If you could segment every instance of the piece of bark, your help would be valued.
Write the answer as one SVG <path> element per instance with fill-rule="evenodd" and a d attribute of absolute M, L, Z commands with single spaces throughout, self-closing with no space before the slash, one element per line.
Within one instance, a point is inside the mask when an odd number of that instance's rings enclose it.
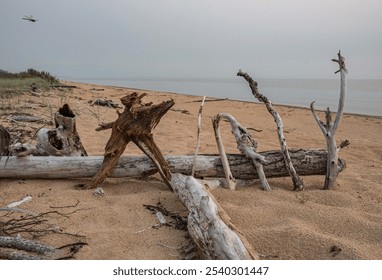
<path fill-rule="evenodd" d="M 345 165 L 341 163 L 338 157 L 339 151 L 351 143 L 347 140 L 343 141 L 340 145 L 337 146 L 335 136 L 343 115 L 344 106 L 346 91 L 346 78 L 347 70 L 345 64 L 345 60 L 342 56 L 340 50 L 338 53 L 338 59 L 331 59 L 339 64 L 340 69 L 334 73 L 340 72 L 340 80 L 341 84 L 340 89 L 340 96 L 335 120 L 332 122 L 331 112 L 328 107 L 325 113 L 326 119 L 326 123 L 323 123 L 319 118 L 314 108 L 314 102 L 312 102 L 310 106 L 313 116 L 322 132 L 325 137 L 327 144 L 328 155 L 327 164 L 327 169 L 325 179 L 324 188 L 329 190 L 334 188 L 335 182 L 337 177 L 340 172 L 344 169 Z"/>
<path fill-rule="evenodd" d="M 19 157 L 11 156 L 6 167 L 0 169 L 0 178 L 44 178 L 48 179 L 65 178 L 88 178 L 94 176 L 100 168 L 103 160 L 103 156 L 73 157 Z M 308 150 L 300 149 L 290 149 L 289 152 L 293 163 L 297 171 L 301 176 L 318 175 L 326 175 L 327 151 L 324 149 L 312 149 Z M 119 158 L 118 162 L 109 175 L 111 177 L 117 178 L 126 177 L 140 178 L 152 175 L 157 172 L 157 168 L 153 162 L 146 156 L 125 156 Z M 198 155 L 198 161 L 195 173 L 195 178 L 224 178 L 225 176 L 221 161 L 219 155 Z M 254 165 L 252 161 L 245 156 L 240 154 L 232 155 L 228 154 L 227 157 L 233 176 L 238 179 L 246 180 L 259 178 Z M 267 178 L 285 177 L 290 175 L 284 165 L 283 154 L 279 151 L 267 151 L 258 153 L 267 159 L 267 165 L 264 166 L 264 172 Z M 173 173 L 181 173 L 187 175 L 191 175 L 191 169 L 194 156 L 186 155 L 164 157 Z M 345 162 L 339 158 L 340 163 L 344 166 Z"/>
<path fill-rule="evenodd" d="M 196 245 L 198 251 L 202 259 L 223 260 L 241 260 L 260 259 L 251 245 L 235 226 L 231 221 L 229 217 L 216 201 L 211 193 L 193 177 L 175 173 L 171 181 L 174 191 L 182 202 L 187 208 L 189 212 L 188 219 L 188 229 L 190 236 Z"/>
<path fill-rule="evenodd" d="M 258 89 L 257 84 L 249 75 L 249 74 L 244 71 L 240 69 L 236 75 L 241 76 L 248 82 L 251 89 L 252 93 L 259 101 L 264 103 L 266 107 L 269 112 L 273 117 L 277 126 L 277 130 L 280 146 L 284 156 L 285 165 L 293 181 L 294 189 L 298 191 L 303 190 L 304 184 L 298 173 L 296 171 L 290 157 L 286 141 L 283 131 L 283 124 L 281 118 L 277 112 L 272 105 L 271 101 L 265 96 L 261 94 Z"/>
<path fill-rule="evenodd" d="M 174 100 L 165 101 L 154 106 L 151 102 L 146 104 L 142 103 L 142 99 L 146 94 L 139 95 L 135 92 L 120 99 L 125 108 L 122 113 L 118 113 L 118 117 L 116 121 L 107 125 L 107 128 L 102 126 L 96 130 L 102 130 L 111 127 L 112 131 L 105 148 L 104 158 L 101 167 L 89 184 L 76 186 L 87 189 L 98 187 L 110 174 L 122 155 L 128 143 L 131 141 L 137 145 L 153 162 L 167 186 L 171 189 L 170 181 L 171 179 L 171 172 L 166 161 L 163 156 L 158 146 L 155 144 L 151 130 L 154 129 L 164 115 L 174 104 Z"/>

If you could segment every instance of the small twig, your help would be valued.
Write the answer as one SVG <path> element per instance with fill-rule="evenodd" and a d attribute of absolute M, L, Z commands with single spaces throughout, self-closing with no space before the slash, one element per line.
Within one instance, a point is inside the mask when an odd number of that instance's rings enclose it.
<path fill-rule="evenodd" d="M 210 102 L 223 101 L 230 100 L 227 98 L 224 98 L 220 99 L 210 99 L 204 101 L 206 102 Z M 194 103 L 198 102 L 198 103 L 203 101 L 201 100 L 197 100 L 193 101 L 190 101 Z"/>
<path fill-rule="evenodd" d="M 55 209 L 70 208 L 78 206 L 78 205 L 80 202 L 78 199 L 75 205 L 61 206 L 50 206 L 50 208 Z"/>

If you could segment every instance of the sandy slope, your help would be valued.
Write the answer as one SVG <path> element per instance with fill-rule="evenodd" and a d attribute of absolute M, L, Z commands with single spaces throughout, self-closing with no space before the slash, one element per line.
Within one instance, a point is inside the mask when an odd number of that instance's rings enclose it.
<path fill-rule="evenodd" d="M 236 225 L 264 258 L 279 259 L 382 259 L 382 141 L 382 119 L 363 116 L 345 115 L 338 131 L 337 141 L 349 139 L 352 145 L 341 152 L 341 157 L 347 161 L 347 168 L 339 177 L 334 191 L 322 191 L 324 176 L 303 177 L 307 188 L 302 192 L 293 192 L 291 178 L 269 179 L 273 192 L 265 192 L 260 189 L 260 183 L 233 191 L 217 188 L 213 193 Z M 29 194 L 34 198 L 20 207 L 37 212 L 49 211 L 52 207 L 74 205 L 79 201 L 78 205 L 70 210 L 79 210 L 67 218 L 59 218 L 53 222 L 67 231 L 84 235 L 89 245 L 82 248 L 77 255 L 77 259 L 181 259 L 178 248 L 187 243 L 186 232 L 168 227 L 150 228 L 158 222 L 154 214 L 144 208 L 143 204 L 156 205 L 159 201 L 169 210 L 186 216 L 186 211 L 175 195 L 155 176 L 146 180 L 120 179 L 108 179 L 103 185 L 106 195 L 102 197 L 92 196 L 92 190 L 80 191 L 72 187 L 88 179 L 56 180 L 35 179 L 30 180 L 0 179 L 0 206 L 4 206 Z M 16 125 L 5 118 L 9 113 L 20 111 L 48 118 L 61 105 L 68 102 L 77 115 L 77 128 L 83 143 L 89 155 L 102 155 L 105 144 L 110 135 L 110 131 L 94 132 L 99 122 L 113 121 L 116 117 L 115 109 L 89 105 L 87 101 L 102 97 L 119 102 L 119 98 L 136 90 L 74 83 L 78 87 L 70 91 L 53 90 L 38 97 L 27 95 L 17 99 L 7 101 L 11 108 L 2 101 L 1 123 L 9 129 Z M 173 97 L 176 106 L 164 116 L 154 132 L 154 138 L 165 155 L 193 154 L 196 140 L 197 115 L 200 97 L 148 91 L 144 101 L 157 103 Z M 227 101 L 206 102 L 203 112 L 201 143 L 200 153 L 217 153 L 210 117 L 221 112 L 230 112 L 245 126 L 262 130 L 258 132 L 251 131 L 252 136 L 258 141 L 258 151 L 279 149 L 274 121 L 262 104 Z M 306 148 L 326 148 L 325 141 L 309 110 L 284 106 L 275 106 L 283 119 L 288 146 Z M 236 146 L 227 124 L 223 123 L 224 139 L 227 152 L 237 153 Z M 140 150 L 129 143 L 125 155 L 141 155 Z M 330 252 L 333 246 L 340 248 L 340 252 Z M 48 240 L 58 245 L 63 240 Z M 22 129 L 34 131 L 28 125 Z M 31 124 L 36 128 L 41 125 Z"/>

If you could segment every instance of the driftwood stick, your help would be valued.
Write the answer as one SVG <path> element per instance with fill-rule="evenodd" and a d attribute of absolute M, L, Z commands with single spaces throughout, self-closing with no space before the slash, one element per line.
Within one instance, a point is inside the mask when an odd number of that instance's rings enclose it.
<path fill-rule="evenodd" d="M 345 64 L 345 60 L 342 56 L 340 50 L 337 55 L 338 55 L 338 59 L 332 59 L 333 62 L 338 62 L 340 69 L 334 73 L 340 72 L 340 95 L 338 107 L 335 119 L 333 123 L 332 120 L 331 113 L 328 107 L 325 113 L 326 123 L 323 123 L 316 112 L 314 106 L 315 100 L 310 104 L 311 112 L 319 127 L 325 137 L 327 144 L 328 155 L 327 162 L 327 168 L 324 186 L 324 189 L 333 189 L 335 184 L 336 179 L 338 175 L 345 167 L 343 161 L 338 158 L 338 154 L 341 149 L 350 145 L 350 142 L 347 140 L 342 141 L 338 147 L 336 143 L 335 136 L 343 115 L 345 97 L 346 93 L 346 78 L 347 70 Z"/>
<path fill-rule="evenodd" d="M 220 156 L 226 180 L 227 187 L 233 191 L 236 187 L 236 180 L 234 176 L 232 174 L 230 166 L 225 150 L 221 136 L 221 133 L 219 124 L 220 118 L 219 118 L 215 116 L 212 120 L 215 136 Z"/>
<path fill-rule="evenodd" d="M 102 166 L 103 156 L 73 157 L 19 157 L 11 156 L 6 167 L 0 169 L 0 178 L 12 178 L 23 179 L 42 178 L 46 179 L 73 178 L 86 178 L 93 177 Z M 320 175 L 326 175 L 327 151 L 324 149 L 289 149 L 291 159 L 297 171 L 301 176 Z M 116 165 L 111 171 L 109 176 L 115 178 L 121 178 L 125 177 L 140 178 L 157 173 L 157 168 L 153 162 L 146 156 L 124 156 L 120 157 Z M 195 178 L 226 178 L 220 157 L 219 155 L 198 155 L 198 164 L 195 171 Z M 227 159 L 233 175 L 235 178 L 244 180 L 255 179 L 260 179 L 252 161 L 243 155 L 237 154 L 228 154 Z M 267 159 L 267 165 L 263 166 L 266 177 L 270 178 L 285 177 L 289 175 L 284 163 L 283 154 L 279 150 L 275 151 L 266 151 L 258 153 Z M 165 159 L 168 162 L 171 172 L 191 175 L 191 168 L 194 156 L 188 155 L 176 155 L 174 156 L 166 156 Z M 339 160 L 342 166 L 346 165 L 343 160 Z"/>
<path fill-rule="evenodd" d="M 227 259 L 231 260 L 236 259 L 260 259 L 251 245 L 239 231 L 231 221 L 229 217 L 216 201 L 211 193 L 193 177 L 177 174 L 173 174 L 172 183 L 173 188 L 182 202 L 189 209 L 188 222 L 188 230 L 190 235 L 196 246 L 199 253 L 203 259 Z"/>
<path fill-rule="evenodd" d="M 197 136 L 197 140 L 193 163 L 191 175 L 192 176 L 194 177 L 196 165 L 197 160 L 197 156 L 200 148 L 200 140 L 201 128 L 201 124 L 202 112 L 206 97 L 207 96 L 203 96 L 203 98 L 199 109 L 198 116 Z"/>
<path fill-rule="evenodd" d="M 271 189 L 264 173 L 263 168 L 263 164 L 267 164 L 267 163 L 264 157 L 256 152 L 257 144 L 255 140 L 251 136 L 248 132 L 231 114 L 225 113 L 220 113 L 213 117 L 213 125 L 216 133 L 220 133 L 220 129 L 216 131 L 215 127 L 219 125 L 221 119 L 223 118 L 229 121 L 232 128 L 232 132 L 235 137 L 237 144 L 237 146 L 241 153 L 242 153 L 253 161 L 260 179 L 263 189 L 269 192 Z M 220 134 L 215 137 L 221 141 Z"/>
<path fill-rule="evenodd" d="M 294 167 L 289 154 L 285 137 L 283 131 L 283 124 L 280 116 L 277 112 L 273 107 L 271 101 L 265 96 L 259 93 L 258 89 L 257 84 L 249 75 L 249 74 L 244 71 L 240 69 L 236 75 L 241 76 L 249 83 L 249 85 L 253 94 L 259 101 L 265 103 L 266 107 L 269 112 L 273 117 L 277 126 L 277 130 L 280 146 L 283 153 L 286 167 L 293 181 L 294 189 L 299 191 L 304 189 L 304 185 L 303 181 L 299 176 Z"/>

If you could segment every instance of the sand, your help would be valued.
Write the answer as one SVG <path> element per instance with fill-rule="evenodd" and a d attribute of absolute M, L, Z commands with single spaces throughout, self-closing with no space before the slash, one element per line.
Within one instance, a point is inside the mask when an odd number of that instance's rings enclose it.
<path fill-rule="evenodd" d="M 246 238 L 264 259 L 298 260 L 307 259 L 382 259 L 382 135 L 382 118 L 345 114 L 337 134 L 337 141 L 348 139 L 352 145 L 340 152 L 340 157 L 346 160 L 347 168 L 338 177 L 335 189 L 330 191 L 323 190 L 324 176 L 303 177 L 306 186 L 304 191 L 294 193 L 291 178 L 269 179 L 272 192 L 262 192 L 260 182 L 234 190 L 216 189 L 212 191 L 217 200 Z M 43 179 L 0 179 L 0 208 L 31 194 L 32 200 L 21 205 L 21 208 L 35 212 L 51 211 L 53 207 L 74 206 L 58 209 L 63 212 L 77 211 L 66 217 L 60 217 L 50 221 L 65 231 L 84 235 L 87 243 L 76 255 L 76 259 L 182 259 L 179 249 L 188 242 L 187 232 L 169 227 L 152 228 L 158 223 L 157 217 L 142 205 L 155 205 L 159 202 L 170 211 L 186 216 L 187 212 L 174 193 L 170 192 L 157 175 L 143 180 L 126 178 L 118 179 L 108 179 L 102 186 L 106 194 L 102 197 L 93 196 L 93 190 L 77 190 L 72 186 L 90 179 L 53 180 Z M 94 132 L 99 123 L 113 121 L 117 116 L 114 109 L 97 106 L 90 106 L 88 102 L 97 98 L 104 98 L 119 102 L 119 98 L 129 93 L 140 90 L 66 82 L 77 87 L 69 91 L 54 89 L 39 96 L 28 94 L 3 102 L 0 123 L 9 129 L 17 127 L 33 131 L 41 125 L 25 123 L 25 128 L 9 121 L 6 117 L 11 113 L 18 112 L 27 113 L 49 119 L 59 106 L 68 103 L 77 115 L 77 130 L 89 155 L 102 155 L 111 131 Z M 189 155 L 194 153 L 196 141 L 197 118 L 201 97 L 153 91 L 144 91 L 148 94 L 143 101 L 156 103 L 173 98 L 176 105 L 162 119 L 154 131 L 154 138 L 164 155 Z M 205 103 L 203 112 L 200 154 L 217 153 L 211 121 L 211 117 L 218 113 L 225 112 L 231 113 L 245 127 L 258 129 L 262 132 L 251 131 L 252 136 L 258 141 L 258 151 L 280 149 L 273 119 L 262 104 L 226 100 Z M 288 147 L 311 148 L 326 148 L 326 141 L 308 109 L 284 106 L 275 106 L 283 121 Z M 227 153 L 238 153 L 236 145 L 227 123 L 223 123 L 222 131 Z M 142 155 L 141 151 L 129 143 L 124 155 Z M 62 243 L 61 236 L 44 239 L 54 245 Z M 319 96 L 315 107 L 319 108 Z"/>

